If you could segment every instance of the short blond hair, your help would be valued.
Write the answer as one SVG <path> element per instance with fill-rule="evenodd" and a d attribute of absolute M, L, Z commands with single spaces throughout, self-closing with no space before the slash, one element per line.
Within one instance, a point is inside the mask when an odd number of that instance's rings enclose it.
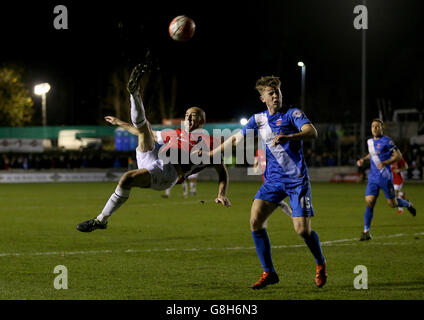
<path fill-rule="evenodd" d="M 256 81 L 256 85 L 255 87 L 258 92 L 262 95 L 262 94 L 266 87 L 278 88 L 279 89 L 281 85 L 281 81 L 280 81 L 279 77 L 273 76 L 264 76 L 262 77 Z"/>

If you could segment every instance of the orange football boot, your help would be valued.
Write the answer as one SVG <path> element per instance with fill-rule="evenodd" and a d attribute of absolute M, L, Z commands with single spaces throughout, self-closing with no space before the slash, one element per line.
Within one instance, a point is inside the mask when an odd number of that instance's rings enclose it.
<path fill-rule="evenodd" d="M 319 288 L 323 287 L 326 284 L 327 278 L 326 262 L 322 265 L 317 265 L 315 281 L 316 286 Z"/>
<path fill-rule="evenodd" d="M 275 284 L 279 282 L 279 280 L 278 276 L 276 272 L 263 272 L 259 280 L 253 284 L 252 289 L 261 289 L 269 285 Z"/>

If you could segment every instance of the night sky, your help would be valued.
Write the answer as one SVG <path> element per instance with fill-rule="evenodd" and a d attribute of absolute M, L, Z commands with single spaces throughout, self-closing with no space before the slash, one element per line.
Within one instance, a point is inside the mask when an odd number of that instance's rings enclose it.
<path fill-rule="evenodd" d="M 131 68 L 142 59 L 148 47 L 158 56 L 163 74 L 175 74 L 178 80 L 177 95 L 177 110 L 180 117 L 188 106 L 196 105 L 205 109 L 209 121 L 229 121 L 249 116 L 264 109 L 254 88 L 255 82 L 261 75 L 281 76 L 284 104 L 296 106 L 300 100 L 301 73 L 297 63 L 301 59 L 306 65 L 307 116 L 314 122 L 360 122 L 361 84 L 361 32 L 353 27 L 354 7 L 363 1 L 338 0 L 186 1 L 52 1 L 20 2 L 0 5 L 1 46 L 0 63 L 17 65 L 24 69 L 24 78 L 30 89 L 38 82 L 50 82 L 52 89 L 48 96 L 48 125 L 99 124 L 102 114 L 102 99 L 107 93 L 107 79 L 114 68 Z M 368 0 L 369 26 L 367 33 L 367 121 L 378 116 L 377 97 L 390 102 L 393 108 L 423 108 L 424 70 L 423 20 L 424 6 L 421 0 Z M 173 17 L 183 14 L 190 16 L 196 23 L 196 35 L 186 43 L 177 43 L 169 37 L 167 27 Z M 69 30 L 57 30 L 53 28 L 54 7 L 61 4 L 68 8 Z M 40 98 L 34 95 L 37 111 L 41 108 Z M 33 125 L 40 125 L 40 116 L 37 112 Z"/>

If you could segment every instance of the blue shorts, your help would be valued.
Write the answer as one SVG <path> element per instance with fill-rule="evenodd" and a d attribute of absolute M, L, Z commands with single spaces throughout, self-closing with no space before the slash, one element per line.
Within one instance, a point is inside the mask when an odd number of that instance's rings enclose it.
<path fill-rule="evenodd" d="M 379 189 L 382 189 L 387 199 L 391 199 L 395 198 L 395 192 L 393 182 L 391 179 L 380 179 L 379 181 L 369 180 L 367 186 L 365 195 L 368 196 L 368 195 L 372 195 L 378 197 L 379 193 Z"/>
<path fill-rule="evenodd" d="M 292 217 L 310 217 L 314 216 L 314 210 L 312 204 L 311 194 L 311 190 L 310 181 L 305 182 L 293 187 L 290 187 L 285 184 L 279 183 L 266 183 L 261 186 L 254 198 L 263 200 L 278 204 L 288 196 L 290 205 L 292 209 Z"/>

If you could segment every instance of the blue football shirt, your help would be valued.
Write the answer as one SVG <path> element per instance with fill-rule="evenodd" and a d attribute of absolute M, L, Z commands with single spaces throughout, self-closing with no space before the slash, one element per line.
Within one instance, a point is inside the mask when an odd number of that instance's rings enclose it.
<path fill-rule="evenodd" d="M 390 165 L 385 165 L 382 169 L 378 169 L 377 164 L 381 162 L 385 161 L 391 158 L 394 152 L 398 150 L 392 139 L 387 136 L 382 136 L 381 138 L 377 139 L 372 138 L 367 140 L 369 155 L 370 153 L 370 170 L 368 180 L 378 181 L 382 178 L 387 179 L 392 179 L 392 174 L 391 170 Z"/>
<path fill-rule="evenodd" d="M 302 141 L 289 141 L 283 144 L 273 145 L 273 141 L 276 135 L 281 134 L 289 134 L 298 133 L 303 125 L 311 122 L 301 110 L 296 108 L 291 108 L 284 112 L 278 112 L 272 115 L 267 110 L 253 115 L 242 129 L 243 136 L 247 135 L 247 130 L 252 130 L 260 136 L 265 151 L 266 159 L 266 168 L 264 174 L 265 181 L 268 183 L 284 183 L 304 181 L 304 177 L 308 177 L 307 167 L 304 158 Z"/>

